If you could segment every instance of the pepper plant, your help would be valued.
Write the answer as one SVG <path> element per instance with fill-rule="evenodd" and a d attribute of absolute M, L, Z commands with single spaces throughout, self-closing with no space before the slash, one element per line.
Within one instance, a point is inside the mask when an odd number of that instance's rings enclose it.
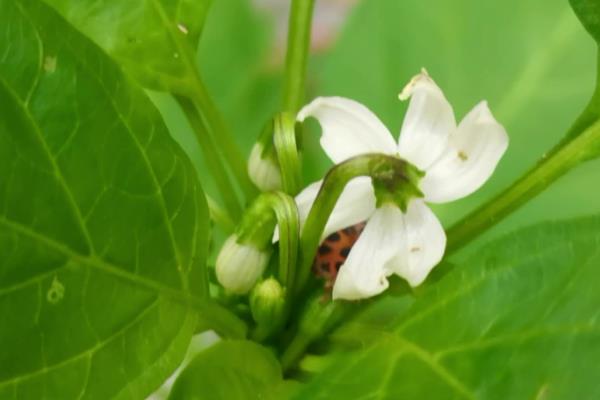
<path fill-rule="evenodd" d="M 245 0 L 142 0 L 136 1 L 0 0 L 0 399 L 147 399 L 594 399 L 600 395 L 596 362 L 600 357 L 599 204 L 600 106 L 598 51 L 600 43 L 600 4 L 599 0 L 477 2 L 368 0 L 357 5 L 335 44 L 324 54 L 310 53 L 314 0 L 291 0 L 285 54 L 266 54 L 269 23 Z M 401 126 L 401 136 L 390 133 L 391 126 Z"/>

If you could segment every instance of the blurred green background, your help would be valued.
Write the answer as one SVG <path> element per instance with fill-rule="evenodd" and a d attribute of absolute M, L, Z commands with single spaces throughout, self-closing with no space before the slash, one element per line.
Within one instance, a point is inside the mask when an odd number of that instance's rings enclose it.
<path fill-rule="evenodd" d="M 368 0 L 359 1 L 317 0 L 311 59 L 308 72 L 307 102 L 315 96 L 346 96 L 364 103 L 384 121 L 393 134 L 397 136 L 407 106 L 396 98 L 405 83 L 423 67 L 427 68 L 454 107 L 458 120 L 481 99 L 487 99 L 496 118 L 507 128 L 511 143 L 493 178 L 477 193 L 461 201 L 434 207 L 447 226 L 507 186 L 531 166 L 561 138 L 587 102 L 592 92 L 595 76 L 595 45 L 580 25 L 566 0 L 514 0 L 492 1 L 468 0 Z M 212 95 L 225 116 L 246 155 L 262 127 L 279 106 L 284 51 L 286 14 L 281 1 L 261 1 L 262 6 L 248 0 L 214 0 L 198 52 L 202 72 Z M 488 233 L 485 238 L 542 220 L 559 219 L 600 212 L 600 190 L 595 186 L 600 180 L 600 161 L 587 163 L 573 171 Z M 166 94 L 151 93 L 152 98 L 163 114 L 172 133 L 197 165 L 202 182 L 208 193 L 217 196 L 192 133 L 176 105 Z M 330 165 L 318 144 L 318 125 L 312 121 L 305 137 L 303 155 L 305 184 L 320 179 Z"/>

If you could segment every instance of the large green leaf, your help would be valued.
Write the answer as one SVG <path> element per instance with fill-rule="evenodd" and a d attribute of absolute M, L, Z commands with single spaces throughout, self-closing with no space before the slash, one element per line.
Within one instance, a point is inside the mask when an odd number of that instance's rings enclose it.
<path fill-rule="evenodd" d="M 596 0 L 570 0 L 570 4 L 583 25 L 592 36 L 596 42 L 600 45 L 600 1 Z M 566 139 L 567 140 L 574 138 L 583 132 L 597 121 L 600 117 L 600 53 L 598 53 L 599 61 L 596 66 L 597 70 L 596 89 L 588 105 L 573 126 Z M 596 158 L 600 157 L 600 148 L 595 148 L 598 146 L 594 146 L 590 149 L 586 149 L 590 158 Z"/>
<path fill-rule="evenodd" d="M 600 2 L 597 0 L 568 0 L 577 15 L 586 29 L 594 38 L 596 42 L 600 43 Z"/>
<path fill-rule="evenodd" d="M 383 323 L 368 322 L 363 318 L 341 329 L 336 335 L 339 340 L 359 343 L 364 349 L 341 356 L 321 374 L 315 377 L 298 398 L 313 399 L 530 399 L 594 399 L 600 396 L 597 361 L 600 357 L 600 293 L 597 289 L 600 260 L 600 217 L 561 223 L 547 223 L 519 231 L 480 249 L 436 283 L 429 285 L 412 303 L 408 297 L 397 301 L 401 306 Z"/>
<path fill-rule="evenodd" d="M 0 225 L 0 390 L 0 398 L 141 398 L 157 387 L 181 360 L 198 318 L 192 305 L 203 306 L 208 295 L 204 266 L 207 244 L 207 207 L 192 164 L 170 137 L 157 112 L 142 91 L 128 81 L 110 59 L 46 5 L 34 0 L 0 0 Z"/>
<path fill-rule="evenodd" d="M 533 0 L 529 1 L 429 0 L 367 0 L 360 3 L 351 16 L 336 46 L 313 69 L 313 74 L 319 85 L 313 95 L 338 95 L 347 96 L 363 102 L 379 115 L 396 136 L 399 132 L 406 104 L 398 100 L 397 95 L 413 74 L 425 67 L 444 91 L 459 119 L 481 99 L 487 99 L 496 118 L 505 125 L 510 136 L 509 148 L 493 177 L 480 191 L 464 200 L 435 208 L 437 212 L 448 225 L 511 183 L 562 138 L 588 101 L 594 89 L 596 46 L 581 26 L 566 1 Z M 600 162 L 596 161 L 567 176 L 545 193 L 524 207 L 499 228 L 504 231 L 552 217 L 568 218 L 600 212 L 600 191 L 589 191 L 589 186 L 600 179 Z M 306 146 L 319 152 L 318 145 L 308 142 Z M 311 165 L 314 153 L 307 152 Z M 319 173 L 312 176 L 317 179 L 323 176 Z"/>
<path fill-rule="evenodd" d="M 281 400 L 288 397 L 289 393 L 297 387 L 291 382 L 283 380 L 281 368 L 277 360 L 269 350 L 253 342 L 247 341 L 225 341 L 217 344 L 198 355 L 180 375 L 173 388 L 170 396 L 170 400 L 200 399 L 223 400 L 264 400 L 268 399 Z"/>
<path fill-rule="evenodd" d="M 211 0 L 140 0 L 132 1 L 110 0 L 97 1 L 89 0 L 44 0 L 62 14 L 68 21 L 87 35 L 122 64 L 126 70 L 148 88 L 186 93 L 195 81 L 196 68 L 194 62 L 195 52 L 208 8 Z"/>

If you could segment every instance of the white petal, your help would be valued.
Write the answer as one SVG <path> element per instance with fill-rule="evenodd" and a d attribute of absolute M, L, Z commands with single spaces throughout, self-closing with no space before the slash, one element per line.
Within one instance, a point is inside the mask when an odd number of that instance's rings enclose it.
<path fill-rule="evenodd" d="M 444 96 L 441 90 L 423 69 L 422 74 L 416 75 L 400 94 L 400 98 L 404 100 L 410 97 L 410 102 L 401 130 L 398 147 L 398 154 L 422 170 L 427 169 L 444 151 L 450 133 L 456 129 L 456 122 L 452 108 Z"/>
<path fill-rule="evenodd" d="M 322 238 L 324 238 L 337 231 L 343 228 L 351 226 L 369 219 L 375 210 L 376 201 L 370 177 L 356 177 L 347 184 L 339 198 L 327 222 Z"/>
<path fill-rule="evenodd" d="M 321 237 L 323 239 L 332 233 L 349 226 L 365 221 L 371 216 L 375 209 L 375 198 L 370 177 L 356 177 L 347 184 L 339 198 L 329 218 L 324 231 Z M 322 184 L 323 180 L 312 183 L 296 196 L 295 200 L 297 204 L 300 223 L 300 229 L 302 229 Z M 278 228 L 275 232 L 273 241 L 277 241 L 279 237 Z"/>
<path fill-rule="evenodd" d="M 426 173 L 419 186 L 425 195 L 425 199 L 430 202 L 439 203 L 452 201 L 467 196 L 479 188 L 488 180 L 508 146 L 508 136 L 504 128 L 493 117 L 485 100 L 473 108 L 461 122 L 457 130 L 450 136 L 447 149 Z"/>
<path fill-rule="evenodd" d="M 446 236 L 444 230 L 439 221 L 430 209 L 426 206 L 422 200 L 415 199 L 410 202 L 404 219 L 405 237 L 401 247 L 399 245 L 397 256 L 391 266 L 394 273 L 407 280 L 410 285 L 414 287 L 422 283 L 432 269 L 439 263 L 443 256 L 446 244 Z"/>
<path fill-rule="evenodd" d="M 263 147 L 259 142 L 253 146 L 248 162 L 248 174 L 253 183 L 262 191 L 272 191 L 281 189 L 282 183 L 280 170 L 275 160 L 268 158 L 262 158 Z"/>
<path fill-rule="evenodd" d="M 318 97 L 298 112 L 297 121 L 302 121 L 308 117 L 313 117 L 318 120 L 322 128 L 321 145 L 329 157 L 333 162 L 338 163 L 357 155 L 368 153 L 377 153 L 394 154 L 396 150 L 396 144 L 391 134 L 381 121 L 365 106 L 355 101 L 340 97 Z"/>
<path fill-rule="evenodd" d="M 406 247 L 406 239 L 404 225 L 404 217 L 398 207 L 386 204 L 376 210 L 359 238 L 352 248 L 346 262 L 341 266 L 333 288 L 333 299 L 340 299 L 355 300 L 370 297 L 380 293 L 388 287 L 387 276 L 393 273 L 391 267 L 397 256 L 399 247 Z"/>

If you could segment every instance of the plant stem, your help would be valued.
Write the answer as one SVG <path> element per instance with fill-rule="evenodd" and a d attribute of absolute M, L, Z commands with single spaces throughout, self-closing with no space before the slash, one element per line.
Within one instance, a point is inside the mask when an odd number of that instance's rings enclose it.
<path fill-rule="evenodd" d="M 213 102 L 200 77 L 196 76 L 194 88 L 190 92 L 190 98 L 197 110 L 204 120 L 207 130 L 212 137 L 217 146 L 218 154 L 222 154 L 245 195 L 248 200 L 257 195 L 257 190 L 250 180 L 247 173 L 246 160 L 236 143 L 221 114 Z"/>
<path fill-rule="evenodd" d="M 316 338 L 311 336 L 297 334 L 292 340 L 286 349 L 281 357 L 280 362 L 284 371 L 289 370 L 302 356 L 307 348 L 312 342 Z"/>
<path fill-rule="evenodd" d="M 300 317 L 297 331 L 294 336 L 281 355 L 281 364 L 284 372 L 288 370 L 295 365 L 302 357 L 305 353 L 307 348 L 315 341 L 325 336 L 332 330 L 339 325 L 340 321 L 345 320 L 350 314 L 356 310 L 356 304 L 343 301 L 331 301 L 326 303 L 322 303 L 321 292 L 309 300 L 306 308 Z"/>
<path fill-rule="evenodd" d="M 597 121 L 567 143 L 557 145 L 548 156 L 543 158 L 529 171 L 515 183 L 503 192 L 462 219 L 447 231 L 448 240 L 447 249 L 447 254 L 453 253 L 471 241 L 481 233 L 497 223 L 534 197 L 574 167 L 590 157 L 590 150 L 598 147 L 600 140 L 600 121 Z"/>
<path fill-rule="evenodd" d="M 225 168 L 222 163 L 215 145 L 212 140 L 201 117 L 198 113 L 194 105 L 188 98 L 181 96 L 174 96 L 184 112 L 196 136 L 211 172 L 213 174 L 214 180 L 227 210 L 233 218 L 238 218 L 241 214 L 242 210 L 239 203 L 233 186 Z"/>
<path fill-rule="evenodd" d="M 284 110 L 295 114 L 302 104 L 304 96 L 307 58 L 310 45 L 310 36 L 311 30 L 312 14 L 314 7 L 314 0 L 292 0 L 289 21 L 288 38 L 285 71 L 285 81 L 283 95 L 283 106 Z"/>
<path fill-rule="evenodd" d="M 277 115 L 273 121 L 273 140 L 277 155 L 278 161 L 281 171 L 281 175 L 283 187 L 286 193 L 292 196 L 296 195 L 301 188 L 301 169 L 299 156 L 296 142 L 295 125 L 295 116 L 290 113 L 284 112 Z"/>
<path fill-rule="evenodd" d="M 233 221 L 224 209 L 210 196 L 206 195 L 207 202 L 209 209 L 210 218 L 223 229 L 225 233 L 231 233 L 235 229 L 235 225 Z"/>
<path fill-rule="evenodd" d="M 198 312 L 200 320 L 196 331 L 215 330 L 221 337 L 236 339 L 242 339 L 246 337 L 248 329 L 246 323 L 228 309 L 220 305 L 214 301 L 209 301 L 201 304 L 202 307 L 198 307 Z"/>
<path fill-rule="evenodd" d="M 278 274 L 279 279 L 287 289 L 286 294 L 286 303 L 289 303 L 289 298 L 292 293 L 291 287 L 293 287 L 297 260 L 299 229 L 299 218 L 297 208 L 293 198 L 282 192 L 274 192 L 269 193 L 271 200 L 270 202 L 272 209 L 276 216 L 279 227 L 279 254 L 280 260 Z"/>

